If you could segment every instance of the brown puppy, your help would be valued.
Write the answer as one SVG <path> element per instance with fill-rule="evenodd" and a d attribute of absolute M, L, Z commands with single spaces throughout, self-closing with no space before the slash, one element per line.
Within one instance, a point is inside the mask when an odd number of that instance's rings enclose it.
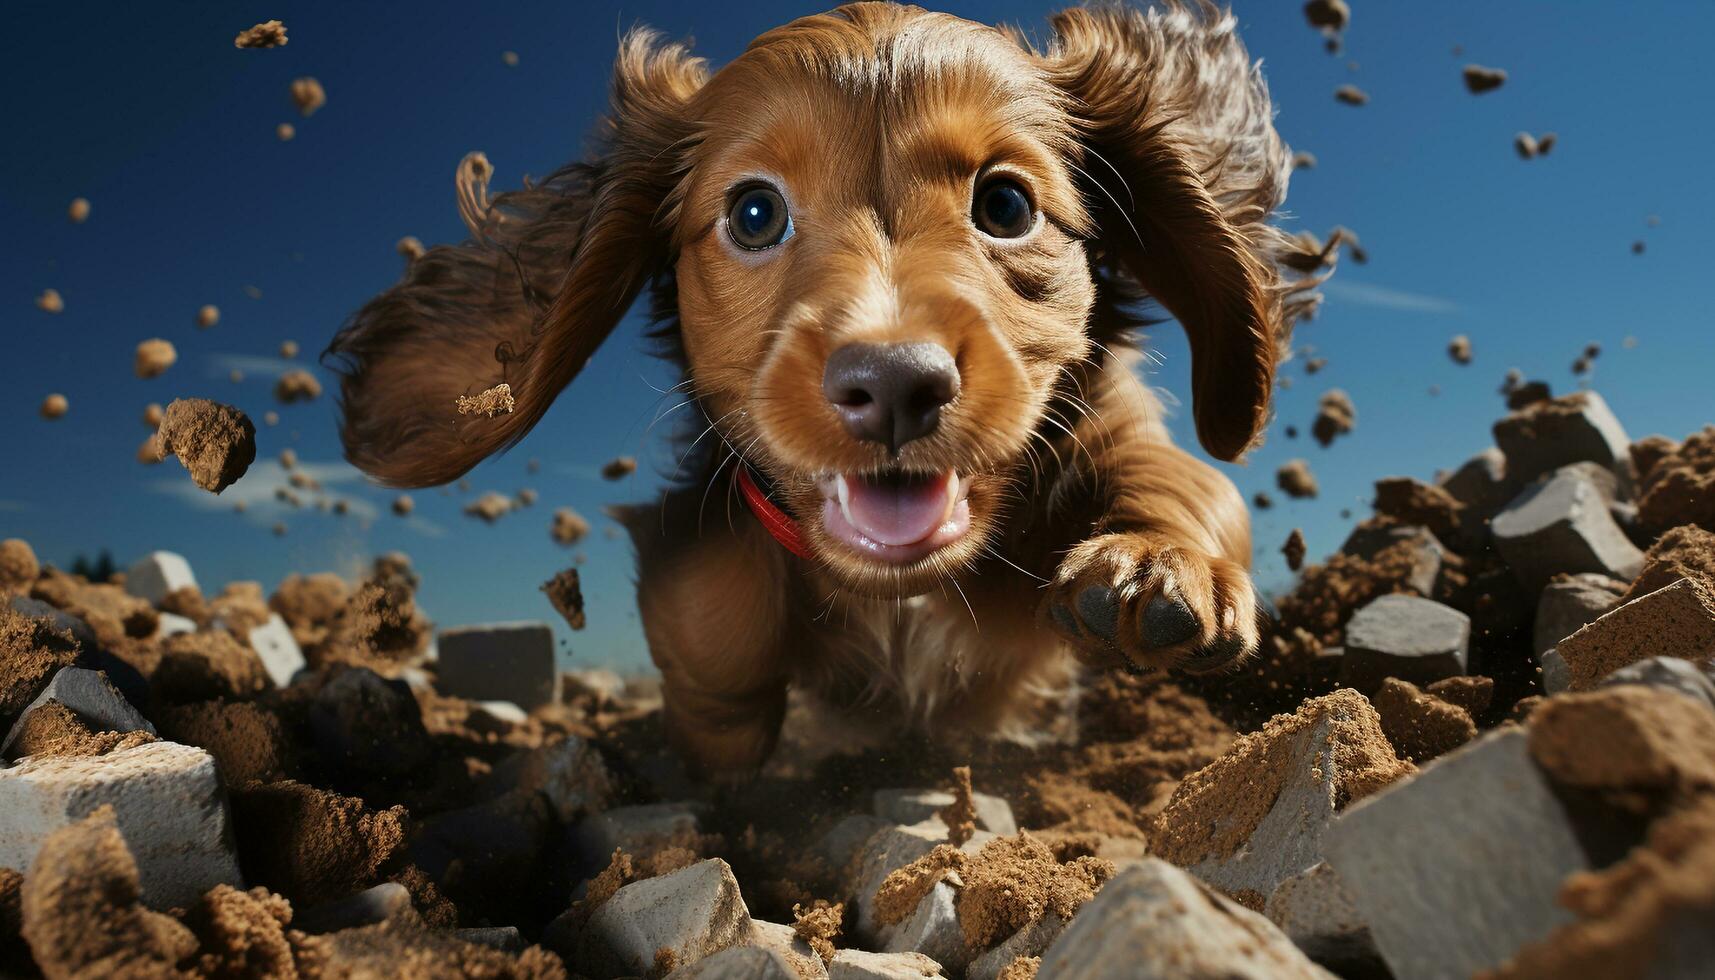
<path fill-rule="evenodd" d="M 1225 14 L 1210 5 L 1068 10 L 1053 17 L 1054 42 L 1038 51 L 1017 34 L 894 3 L 856 3 L 767 32 L 721 71 L 642 30 L 623 40 L 600 152 L 539 184 L 488 200 L 486 159 L 467 157 L 458 181 L 471 241 L 430 250 L 399 284 L 361 309 L 329 348 L 342 367 L 347 456 L 390 485 L 442 484 L 524 436 L 646 287 L 699 415 L 687 481 L 634 524 L 644 628 L 664 681 L 668 732 L 693 767 L 708 775 L 743 775 L 769 754 L 793 683 L 843 705 L 881 705 L 918 726 L 1016 732 L 1040 695 L 1066 683 L 1074 664 L 1210 671 L 1226 668 L 1257 645 L 1247 512 L 1235 488 L 1212 468 L 1169 443 L 1158 402 L 1133 373 L 1137 303 L 1152 299 L 1181 322 L 1191 341 L 1196 432 L 1212 456 L 1236 460 L 1259 439 L 1293 318 L 1313 306 L 1315 278 L 1288 279 L 1280 268 L 1293 242 L 1266 222 L 1284 197 L 1290 156 L 1273 129 L 1267 92 Z M 791 520 L 804 558 L 791 554 L 741 502 L 738 469 Z M 518 410 L 493 419 L 457 415 L 456 396 L 508 381 Z"/>

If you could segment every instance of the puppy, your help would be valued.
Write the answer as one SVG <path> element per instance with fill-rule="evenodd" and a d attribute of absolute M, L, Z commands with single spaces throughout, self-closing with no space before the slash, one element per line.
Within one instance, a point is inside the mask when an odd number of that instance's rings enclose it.
<path fill-rule="evenodd" d="M 417 258 L 403 281 L 361 308 L 330 344 L 329 358 L 341 371 L 347 458 L 386 484 L 444 484 L 527 434 L 640 294 L 649 291 L 665 352 L 679 364 L 698 422 L 680 448 L 690 478 L 632 520 L 644 630 L 664 682 L 665 726 L 687 763 L 706 777 L 741 776 L 760 765 L 776 742 L 790 685 L 927 729 L 1008 732 L 1029 726 L 1032 707 L 1082 665 L 1206 673 L 1229 668 L 1258 644 L 1246 507 L 1228 479 L 1169 440 L 1159 403 L 1134 373 L 1142 304 L 1152 300 L 1188 333 L 1197 435 L 1210 456 L 1235 461 L 1259 441 L 1293 318 L 1313 308 L 1317 278 L 1283 271 L 1294 243 L 1268 222 L 1284 197 L 1291 157 L 1273 129 L 1268 94 L 1226 14 L 1209 4 L 1069 9 L 1053 16 L 1051 42 L 893 3 L 855 3 L 769 31 L 721 71 L 644 29 L 622 40 L 597 153 L 536 184 L 488 199 L 488 161 L 475 154 L 460 167 L 460 205 L 473 237 Z M 517 409 L 495 418 L 458 416 L 457 396 L 509 382 Z"/>

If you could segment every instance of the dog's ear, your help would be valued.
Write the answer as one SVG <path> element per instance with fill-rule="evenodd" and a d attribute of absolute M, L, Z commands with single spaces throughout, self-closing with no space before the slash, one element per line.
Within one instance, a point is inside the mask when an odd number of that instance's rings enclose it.
<path fill-rule="evenodd" d="M 591 160 L 567 167 L 540 183 L 488 199 L 489 163 L 480 153 L 467 156 L 458 170 L 459 206 L 472 237 L 460 245 L 435 247 L 413 261 L 403 281 L 363 306 L 334 338 L 323 359 L 341 373 L 342 435 L 348 460 L 386 484 L 419 487 L 451 481 L 497 450 L 515 444 L 529 431 L 620 320 L 643 286 L 666 267 L 678 182 L 685 165 L 689 102 L 707 78 L 706 66 L 682 45 L 660 43 L 650 31 L 634 31 L 623 40 L 613 79 L 612 107 Z M 494 417 L 458 414 L 457 399 L 502 383 L 510 385 L 516 408 Z"/>
<path fill-rule="evenodd" d="M 1195 425 L 1202 445 L 1216 458 L 1234 460 L 1258 442 L 1267 422 L 1275 365 L 1287 353 L 1292 318 L 1314 306 L 1313 280 L 1286 282 L 1275 259 L 1288 247 L 1286 236 L 1267 222 L 1284 197 L 1291 157 L 1274 131 L 1267 89 L 1234 32 L 1233 18 L 1208 3 L 1173 3 L 1146 12 L 1118 6 L 1065 9 L 1050 19 L 1057 37 L 1039 61 L 1067 100 L 1079 134 L 1087 199 L 1098 234 L 1097 260 L 1114 263 L 1181 323 L 1191 342 Z"/>

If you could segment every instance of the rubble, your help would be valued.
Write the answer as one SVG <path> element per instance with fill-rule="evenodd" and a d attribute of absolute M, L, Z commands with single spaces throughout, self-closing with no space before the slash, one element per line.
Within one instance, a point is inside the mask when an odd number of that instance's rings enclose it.
<path fill-rule="evenodd" d="M 553 702 L 557 695 L 557 678 L 552 630 L 545 624 L 537 622 L 516 622 L 454 628 L 440 632 L 437 642 L 439 661 L 437 687 L 442 693 L 474 700 L 506 700 L 528 709 Z"/>
<path fill-rule="evenodd" d="M 1496 444 L 1506 457 L 1508 473 L 1523 484 L 1569 464 L 1588 461 L 1616 471 L 1629 459 L 1629 438 L 1601 396 L 1592 391 L 1582 391 L 1532 403 L 1496 422 L 1493 429 Z"/>
<path fill-rule="evenodd" d="M 104 804 L 111 806 L 140 871 L 144 901 L 158 909 L 187 905 L 217 883 L 238 884 L 241 880 L 232 847 L 227 811 L 213 758 L 201 749 L 158 740 L 98 756 L 29 757 L 0 772 L 0 866 L 28 872 L 45 840 L 55 831 L 74 824 Z"/>
<path fill-rule="evenodd" d="M 1171 977 L 1204 980 L 1229 977 L 1268 977 L 1280 980 L 1327 980 L 1333 976 L 1308 960 L 1265 917 L 1208 890 L 1184 872 L 1163 861 L 1147 857 L 1115 878 L 1043 955 L 1036 980 L 1166 980 Z"/>
<path fill-rule="evenodd" d="M 160 427 L 152 438 L 151 445 L 157 458 L 173 454 L 190 473 L 193 482 L 203 489 L 217 494 L 241 478 L 255 458 L 255 429 L 249 418 L 238 409 L 203 399 L 176 399 L 168 405 Z"/>
<path fill-rule="evenodd" d="M 1386 677 L 1394 677 L 1422 684 L 1466 673 L 1471 621 L 1464 613 L 1421 597 L 1395 594 L 1379 597 L 1353 614 L 1346 628 L 1341 682 L 1362 691 L 1374 691 Z"/>
<path fill-rule="evenodd" d="M 1673 656 L 1706 666 L 1715 656 L 1715 593 L 1690 579 L 1683 579 L 1619 606 L 1559 642 L 1556 647 L 1570 668 L 1570 682 L 1572 690 L 1587 690 L 1613 671 L 1652 656 Z"/>
<path fill-rule="evenodd" d="M 1630 581 L 1642 568 L 1643 556 L 1615 522 L 1597 484 L 1577 468 L 1557 470 L 1549 479 L 1528 488 L 1494 518 L 1490 526 L 1495 547 L 1526 591 L 1539 592 L 1555 574 L 1595 573 Z"/>

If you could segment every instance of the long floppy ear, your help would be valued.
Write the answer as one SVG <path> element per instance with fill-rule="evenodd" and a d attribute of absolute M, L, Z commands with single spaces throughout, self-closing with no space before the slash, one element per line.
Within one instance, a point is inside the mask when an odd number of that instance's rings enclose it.
<path fill-rule="evenodd" d="M 387 485 L 424 486 L 451 481 L 497 450 L 515 444 L 529 431 L 620 320 L 640 290 L 667 265 L 669 234 L 662 224 L 671 218 L 690 128 L 686 105 L 707 78 L 706 64 L 681 45 L 660 43 L 652 32 L 638 30 L 624 37 L 614 73 L 611 107 L 592 160 L 568 166 L 542 182 L 488 199 L 489 165 L 481 153 L 467 156 L 458 171 L 459 205 L 472 237 L 462 244 L 435 247 L 414 261 L 402 281 L 361 308 L 338 333 L 322 357 L 341 373 L 342 436 L 348 460 Z M 508 383 L 517 407 L 494 417 L 459 414 L 457 399 Z"/>
<path fill-rule="evenodd" d="M 1259 441 L 1267 422 L 1275 366 L 1288 352 L 1292 320 L 1314 308 L 1316 279 L 1286 281 L 1278 260 L 1294 247 L 1268 220 L 1285 195 L 1291 157 L 1274 130 L 1267 88 L 1234 32 L 1234 19 L 1209 3 L 1175 2 L 1145 11 L 1116 6 L 1067 9 L 1050 18 L 1057 37 L 1040 61 L 1068 100 L 1081 136 L 1089 202 L 1100 230 L 1099 259 L 1113 261 L 1180 322 L 1191 341 L 1195 425 L 1202 445 L 1216 458 L 1235 460 Z"/>

